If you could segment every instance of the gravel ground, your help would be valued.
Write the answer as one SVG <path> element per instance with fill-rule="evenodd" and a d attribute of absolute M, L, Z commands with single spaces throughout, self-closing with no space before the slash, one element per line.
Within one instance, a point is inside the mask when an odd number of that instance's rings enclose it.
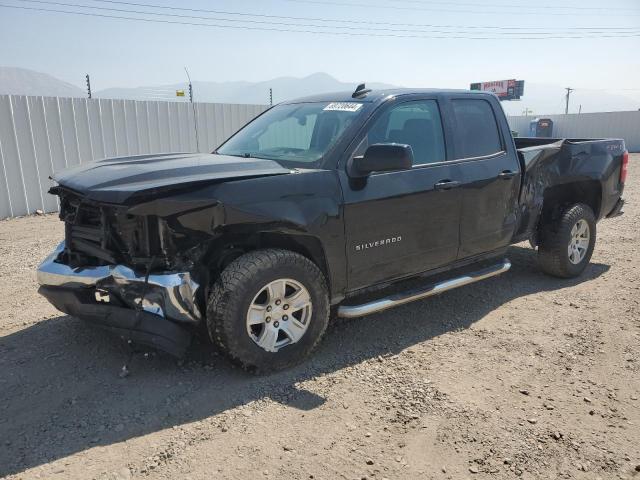
<path fill-rule="evenodd" d="M 316 355 L 304 365 L 271 376 L 254 377 L 232 367 L 203 342 L 195 345 L 184 363 L 151 351 L 129 352 L 120 341 L 56 311 L 36 293 L 35 267 L 64 234 L 55 215 L 0 221 L 0 474 L 12 478 L 85 478 L 110 479 L 148 478 L 233 479 L 450 479 L 567 478 L 590 479 L 640 478 L 640 249 L 640 177 L 633 165 L 640 160 L 640 155 L 632 155 L 625 216 L 599 223 L 599 238 L 591 264 L 580 279 L 560 280 L 544 276 L 537 270 L 535 252 L 523 244 L 511 248 L 512 270 L 505 275 L 366 318 L 334 322 Z M 122 365 L 128 362 L 130 375 L 120 376 Z"/>

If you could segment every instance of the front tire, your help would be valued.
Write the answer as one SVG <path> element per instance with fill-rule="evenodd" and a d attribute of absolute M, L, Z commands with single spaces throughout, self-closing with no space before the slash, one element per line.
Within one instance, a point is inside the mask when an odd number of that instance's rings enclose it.
<path fill-rule="evenodd" d="M 591 258 L 596 240 L 596 223 L 595 216 L 591 208 L 584 204 L 575 204 L 566 209 L 558 219 L 546 225 L 542 228 L 538 254 L 539 263 L 543 271 L 550 275 L 562 278 L 571 278 L 579 276 L 585 269 Z"/>
<path fill-rule="evenodd" d="M 278 249 L 265 249 L 247 253 L 238 258 L 226 267 L 211 289 L 207 306 L 207 325 L 210 337 L 231 360 L 250 371 L 263 372 L 279 370 L 295 365 L 307 357 L 319 343 L 326 329 L 329 318 L 329 296 L 325 278 L 319 268 L 307 258 L 294 252 Z"/>

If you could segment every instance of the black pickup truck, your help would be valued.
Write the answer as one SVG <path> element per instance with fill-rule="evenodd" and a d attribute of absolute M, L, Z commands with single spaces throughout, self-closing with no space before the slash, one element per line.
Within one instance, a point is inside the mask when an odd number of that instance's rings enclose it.
<path fill-rule="evenodd" d="M 110 159 L 85 164 L 57 173 L 51 193 L 59 195 L 61 219 L 65 222 L 65 240 L 38 268 L 39 291 L 59 310 L 110 330 L 131 341 L 148 344 L 176 355 L 183 355 L 197 326 L 206 326 L 210 337 L 230 358 L 249 369 L 272 370 L 292 365 L 308 355 L 322 338 L 332 312 L 343 317 L 362 316 L 508 271 L 510 263 L 504 256 L 509 245 L 528 239 L 537 250 L 542 270 L 557 277 L 579 276 L 590 260 L 596 240 L 596 221 L 621 214 L 628 157 L 623 140 L 551 139 L 513 138 L 498 98 L 488 93 L 447 90 L 368 90 L 362 84 L 353 93 L 325 94 L 279 104 L 254 119 L 211 154 L 162 154 Z"/>

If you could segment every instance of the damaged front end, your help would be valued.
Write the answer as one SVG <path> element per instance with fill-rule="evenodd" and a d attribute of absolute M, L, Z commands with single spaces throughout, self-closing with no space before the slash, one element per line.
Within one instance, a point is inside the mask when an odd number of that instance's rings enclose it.
<path fill-rule="evenodd" d="M 130 215 L 127 207 L 93 202 L 57 186 L 52 191 L 60 196 L 60 217 L 65 223 L 65 239 L 38 268 L 37 275 L 41 293 L 59 310 L 115 332 L 125 339 L 153 346 L 177 356 L 183 355 L 190 342 L 190 327 L 200 322 L 202 318 L 199 297 L 199 282 L 194 276 L 193 261 L 175 254 L 173 244 L 174 238 L 164 220 L 154 216 Z"/>

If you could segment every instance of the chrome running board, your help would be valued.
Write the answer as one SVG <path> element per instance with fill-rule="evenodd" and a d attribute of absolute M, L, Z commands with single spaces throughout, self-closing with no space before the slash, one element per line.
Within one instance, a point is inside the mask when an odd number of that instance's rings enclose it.
<path fill-rule="evenodd" d="M 511 265 L 509 259 L 504 259 L 502 263 L 485 268 L 469 274 L 430 285 L 425 289 L 414 290 L 397 294 L 360 305 L 350 305 L 340 306 L 338 310 L 338 317 L 351 318 L 367 315 L 435 295 L 466 285 L 495 276 L 502 274 L 510 269 Z"/>

